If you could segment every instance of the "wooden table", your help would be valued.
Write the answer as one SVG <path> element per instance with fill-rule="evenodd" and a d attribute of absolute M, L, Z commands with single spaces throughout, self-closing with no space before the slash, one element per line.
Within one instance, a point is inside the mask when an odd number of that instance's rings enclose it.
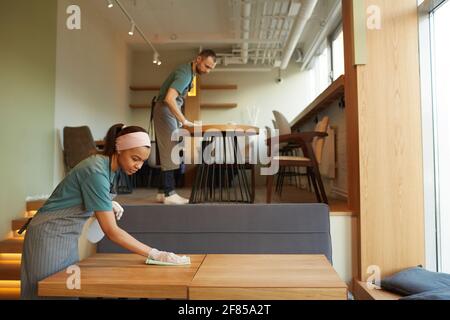
<path fill-rule="evenodd" d="M 189 287 L 189 299 L 194 300 L 299 300 L 347 300 L 347 286 L 339 277 L 326 258 L 320 255 L 207 255 Z"/>
<path fill-rule="evenodd" d="M 188 128 L 184 128 L 195 138 L 203 138 L 201 164 L 197 166 L 196 174 L 191 194 L 190 201 L 191 204 L 212 202 L 245 203 L 253 203 L 255 196 L 255 169 L 254 164 L 249 163 L 245 157 L 246 150 L 241 150 L 238 141 L 238 137 L 243 137 L 245 138 L 259 134 L 259 128 L 247 125 L 221 124 L 211 124 Z M 214 156 L 210 159 L 203 159 L 203 153 L 208 146 L 215 146 L 214 151 Z M 251 170 L 251 183 L 249 183 L 245 170 Z"/>
<path fill-rule="evenodd" d="M 57 297 L 76 297 L 91 298 L 95 297 L 114 298 L 150 298 L 173 299 L 188 299 L 188 287 L 206 255 L 190 255 L 192 265 L 186 266 L 165 267 L 161 266 L 146 265 L 143 257 L 131 254 L 97 254 L 77 264 L 81 272 L 81 289 L 68 290 L 66 283 L 70 275 L 64 270 L 39 282 L 38 296 Z"/>
<path fill-rule="evenodd" d="M 67 290 L 66 282 L 69 276 L 64 270 L 39 282 L 39 295 L 50 297 L 71 297 L 138 298 L 179 299 L 197 300 L 201 299 L 210 300 L 220 299 L 227 300 L 311 300 L 347 300 L 347 288 L 324 256 L 316 255 L 190 255 L 192 264 L 188 266 L 166 267 L 145 265 L 141 256 L 128 254 L 98 254 L 79 263 L 81 271 L 81 290 Z"/>

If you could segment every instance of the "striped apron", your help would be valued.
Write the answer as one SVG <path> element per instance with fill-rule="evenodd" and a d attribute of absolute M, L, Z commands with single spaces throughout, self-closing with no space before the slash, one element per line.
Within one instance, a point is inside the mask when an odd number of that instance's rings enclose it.
<path fill-rule="evenodd" d="M 75 207 L 48 212 L 38 212 L 33 218 L 27 227 L 24 242 L 21 264 L 21 299 L 26 300 L 31 300 L 46 299 L 38 296 L 38 282 L 79 262 L 79 257 L 78 242 L 84 226 L 87 221 L 94 213 L 85 211 L 81 205 Z M 111 195 L 112 200 L 115 195 Z"/>
<path fill-rule="evenodd" d="M 180 128 L 179 122 L 164 102 L 160 101 L 155 104 L 154 111 L 154 125 L 161 166 L 162 171 L 169 171 L 179 169 L 179 164 L 174 163 L 171 158 L 171 154 L 173 149 L 180 141 L 172 141 L 171 137 L 173 132 Z M 185 101 L 179 95 L 176 100 L 177 106 L 180 110 Z"/>

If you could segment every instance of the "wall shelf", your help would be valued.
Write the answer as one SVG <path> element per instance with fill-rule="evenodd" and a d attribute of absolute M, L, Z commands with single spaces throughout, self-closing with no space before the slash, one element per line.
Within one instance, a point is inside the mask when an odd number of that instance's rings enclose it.
<path fill-rule="evenodd" d="M 160 86 L 130 86 L 130 90 L 133 91 L 158 91 L 160 90 Z"/>
<path fill-rule="evenodd" d="M 203 109 L 229 109 L 236 108 L 238 105 L 235 103 L 202 103 L 204 104 L 200 104 L 200 108 Z M 149 109 L 151 105 L 147 104 L 131 104 L 129 107 L 132 109 Z"/>
<path fill-rule="evenodd" d="M 129 107 L 132 109 L 150 109 L 150 105 L 146 104 L 131 104 Z"/>
<path fill-rule="evenodd" d="M 236 85 L 201 85 L 201 90 L 237 90 L 238 88 L 238 86 Z"/>
<path fill-rule="evenodd" d="M 229 109 L 236 108 L 238 104 L 234 103 L 203 103 L 199 105 L 201 109 Z"/>
<path fill-rule="evenodd" d="M 329 104 L 336 100 L 344 97 L 345 81 L 344 75 L 343 75 L 337 79 L 324 91 L 300 114 L 291 122 L 291 127 L 297 128 L 304 124 L 315 115 L 322 110 L 329 106 Z"/>
<path fill-rule="evenodd" d="M 202 85 L 200 86 L 201 90 L 236 90 L 238 89 L 237 85 Z M 159 86 L 130 86 L 130 90 L 133 91 L 159 91 L 161 87 Z"/>

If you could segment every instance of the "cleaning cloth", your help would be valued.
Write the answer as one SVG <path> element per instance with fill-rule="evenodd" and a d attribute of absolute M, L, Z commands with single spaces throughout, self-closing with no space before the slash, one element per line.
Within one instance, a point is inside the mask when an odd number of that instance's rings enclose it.
<path fill-rule="evenodd" d="M 177 259 L 169 262 L 164 262 L 156 260 L 149 258 L 146 260 L 146 264 L 151 265 L 171 266 L 188 265 L 190 265 L 191 264 L 190 257 L 184 256 L 182 256 Z"/>

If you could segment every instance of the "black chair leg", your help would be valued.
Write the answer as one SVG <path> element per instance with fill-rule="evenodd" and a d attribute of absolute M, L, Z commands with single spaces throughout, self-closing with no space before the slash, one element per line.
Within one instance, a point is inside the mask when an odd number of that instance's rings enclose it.
<path fill-rule="evenodd" d="M 308 191 L 310 191 L 311 193 L 312 189 L 312 184 L 310 175 L 307 174 L 308 187 Z"/>
<path fill-rule="evenodd" d="M 320 172 L 317 167 L 314 167 L 313 169 L 321 194 L 322 202 L 327 204 L 329 203 L 327 198 L 325 190 L 321 176 Z"/>
<path fill-rule="evenodd" d="M 309 175 L 312 182 L 312 183 L 316 197 L 318 203 L 322 203 L 322 201 L 318 187 L 316 182 L 316 178 L 314 173 L 309 167 L 308 169 L 308 175 Z"/>
<path fill-rule="evenodd" d="M 280 197 L 282 196 L 282 192 L 285 178 L 286 178 L 286 167 L 283 167 L 282 170 L 279 175 L 280 175 L 280 177 L 278 189 L 278 193 Z"/>
<path fill-rule="evenodd" d="M 276 187 L 275 192 L 278 193 L 280 188 L 282 176 L 283 175 L 284 167 L 280 167 L 280 168 L 277 175 Z"/>

